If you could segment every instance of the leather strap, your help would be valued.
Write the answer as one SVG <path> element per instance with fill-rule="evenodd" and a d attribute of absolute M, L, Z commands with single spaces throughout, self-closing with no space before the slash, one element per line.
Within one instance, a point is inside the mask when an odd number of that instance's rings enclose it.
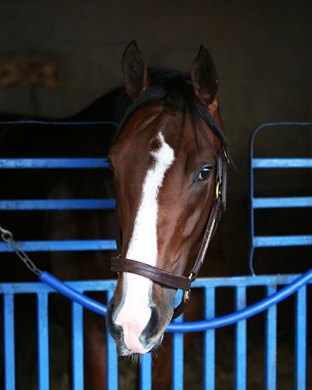
<path fill-rule="evenodd" d="M 220 219 L 221 209 L 221 200 L 217 199 L 214 203 L 207 223 L 200 249 L 198 254 L 194 265 L 191 271 L 192 281 L 196 279 L 205 259 L 205 258 L 209 245 L 218 225 Z"/>
<path fill-rule="evenodd" d="M 184 276 L 176 276 L 166 271 L 156 267 L 138 261 L 117 257 L 111 258 L 111 270 L 115 272 L 128 272 L 140 275 L 160 284 L 171 288 L 178 289 L 188 290 L 190 288 L 191 280 Z"/>

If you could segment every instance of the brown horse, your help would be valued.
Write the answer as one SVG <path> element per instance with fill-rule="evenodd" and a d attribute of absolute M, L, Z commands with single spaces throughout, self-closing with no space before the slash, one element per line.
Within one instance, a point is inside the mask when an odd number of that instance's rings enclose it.
<path fill-rule="evenodd" d="M 147 69 L 146 63 L 135 42 L 132 42 L 125 51 L 122 63 L 123 67 L 124 89 L 117 89 L 93 103 L 89 107 L 70 119 L 74 121 L 107 120 L 122 121 L 118 135 L 115 135 L 115 128 L 97 127 L 94 132 L 74 127 L 66 131 L 61 127 L 14 126 L 2 140 L 3 156 L 24 156 L 76 156 L 99 157 L 107 154 L 108 145 L 113 144 L 109 154 L 112 165 L 117 194 L 120 237 L 120 261 L 125 265 L 120 267 L 117 289 L 108 309 L 107 325 L 115 339 L 120 355 L 132 355 L 149 351 L 160 344 L 163 333 L 173 315 L 173 301 L 177 287 L 164 284 L 164 271 L 177 278 L 191 269 L 205 233 L 205 227 L 208 220 L 208 234 L 215 230 L 210 218 L 219 195 L 220 171 L 219 166 L 227 150 L 227 145 L 217 103 L 218 82 L 215 67 L 208 51 L 202 46 L 193 63 L 190 74 L 156 69 Z M 48 212 L 45 219 L 46 233 L 48 239 L 115 238 L 115 214 L 108 212 L 104 214 L 95 211 L 90 215 L 85 212 L 65 211 Z M 113 197 L 110 172 L 81 175 L 70 172 L 60 181 L 59 174 L 51 176 L 43 173 L 32 183 L 27 183 L 37 197 L 38 182 L 44 195 L 56 198 L 88 198 Z M 104 319 L 93 313 L 86 311 L 84 328 L 85 360 L 85 388 L 94 390 L 106 388 L 105 350 L 106 342 Z M 105 262 L 106 253 L 51 252 L 52 271 L 63 280 L 110 278 L 112 274 Z M 153 363 L 154 388 L 168 388 L 170 363 L 163 365 L 165 359 L 170 359 L 170 350 L 163 348 L 159 353 L 161 358 Z M 150 267 L 149 278 L 154 271 L 161 275 L 159 283 L 144 276 L 122 271 L 132 263 L 124 258 L 138 261 L 140 270 Z M 61 318 L 65 317 L 65 311 L 58 305 Z M 27 235 L 31 233 L 26 222 L 24 229 Z M 200 251 L 201 255 L 196 258 L 201 261 L 206 251 Z M 195 310 L 196 301 L 190 309 Z"/>
<path fill-rule="evenodd" d="M 124 86 L 133 103 L 121 125 L 119 135 L 110 151 L 109 156 L 115 176 L 120 234 L 120 257 L 112 260 L 112 269 L 118 271 L 118 283 L 113 297 L 108 307 L 107 322 L 110 331 L 115 340 L 120 355 L 142 354 L 152 350 L 160 344 L 165 330 L 174 315 L 174 297 L 180 281 L 185 281 L 184 272 L 192 268 L 198 251 L 201 257 L 191 272 L 190 281 L 195 278 L 204 254 L 200 248 L 203 235 L 212 235 L 220 213 L 214 209 L 220 190 L 217 176 L 221 176 L 219 166 L 226 159 L 227 145 L 217 103 L 218 80 L 212 57 L 206 48 L 202 46 L 192 65 L 190 75 L 174 71 L 149 71 L 145 61 L 135 42 L 131 42 L 125 52 L 122 62 Z M 212 223 L 212 213 L 216 214 Z M 208 244 L 205 237 L 204 246 Z"/>

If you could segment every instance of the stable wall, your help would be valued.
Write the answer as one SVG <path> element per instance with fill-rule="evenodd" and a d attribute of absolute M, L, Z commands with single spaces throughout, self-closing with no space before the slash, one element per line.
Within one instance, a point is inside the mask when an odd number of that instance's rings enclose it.
<path fill-rule="evenodd" d="M 312 120 L 312 58 L 311 1 L 263 1 L 259 2 L 241 1 L 143 1 L 55 1 L 17 0 L 13 2 L 5 0 L 0 3 L 0 62 L 34 60 L 54 62 L 58 69 L 58 84 L 52 88 L 16 86 L 0 88 L 0 111 L 54 117 L 65 117 L 76 113 L 96 98 L 121 83 L 120 61 L 123 50 L 130 40 L 136 39 L 150 64 L 188 70 L 201 42 L 211 49 L 219 71 L 220 87 L 219 99 L 223 118 L 232 147 L 232 154 L 236 167 L 230 171 L 229 190 L 229 211 L 225 221 L 226 242 L 231 249 L 229 255 L 241 257 L 247 253 L 248 204 L 248 141 L 251 130 L 261 122 L 281 120 Z M 312 144 L 311 133 L 307 133 L 298 145 L 303 155 L 311 155 Z M 289 151 L 294 144 L 286 137 L 278 140 L 281 150 Z M 259 151 L 266 154 L 267 142 L 260 141 Z M 302 177 L 304 187 L 312 175 Z M 241 223 L 236 223 L 237 215 Z"/>

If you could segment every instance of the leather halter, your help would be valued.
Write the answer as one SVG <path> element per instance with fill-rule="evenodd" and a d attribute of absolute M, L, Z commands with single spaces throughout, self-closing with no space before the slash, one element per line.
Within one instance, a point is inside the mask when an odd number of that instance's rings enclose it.
<path fill-rule="evenodd" d="M 111 270 L 115 272 L 130 272 L 147 278 L 161 285 L 175 289 L 183 289 L 184 293 L 180 304 L 174 310 L 173 319 L 179 316 L 184 311 L 185 305 L 189 299 L 190 295 L 190 288 L 192 283 L 196 278 L 204 261 L 211 238 L 215 232 L 222 213 L 226 208 L 227 167 L 228 159 L 225 151 L 221 150 L 217 155 L 217 161 L 216 174 L 215 197 L 205 230 L 202 242 L 194 265 L 188 277 L 184 276 L 177 276 L 157 267 L 138 261 L 115 256 L 111 260 Z"/>

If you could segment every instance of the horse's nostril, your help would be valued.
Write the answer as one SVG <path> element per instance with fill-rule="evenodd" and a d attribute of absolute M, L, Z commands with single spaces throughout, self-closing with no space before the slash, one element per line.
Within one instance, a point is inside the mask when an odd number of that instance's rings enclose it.
<path fill-rule="evenodd" d="M 143 331 L 140 338 L 145 338 L 143 339 L 148 340 L 154 336 L 157 332 L 159 328 L 159 313 L 156 307 L 151 307 L 151 314 L 150 319 L 147 325 Z"/>
<path fill-rule="evenodd" d="M 107 313 L 106 318 L 106 323 L 109 330 L 111 334 L 115 339 L 121 337 L 123 332 L 122 327 L 114 322 L 113 318 L 114 308 L 115 306 L 113 300 L 111 300 L 108 305 Z"/>

